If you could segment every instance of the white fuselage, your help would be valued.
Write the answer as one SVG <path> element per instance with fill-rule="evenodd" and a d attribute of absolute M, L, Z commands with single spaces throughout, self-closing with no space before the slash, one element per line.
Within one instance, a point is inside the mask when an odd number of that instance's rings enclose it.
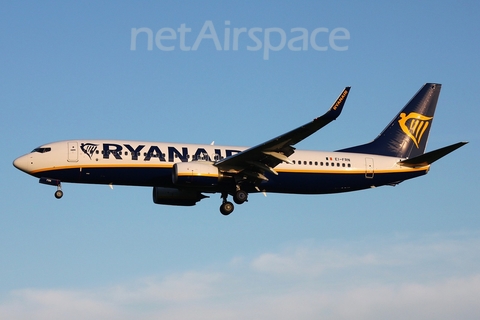
<path fill-rule="evenodd" d="M 56 179 L 66 182 L 168 187 L 174 187 L 171 176 L 173 165 L 180 162 L 201 161 L 214 162 L 244 151 L 246 147 L 170 143 L 114 140 L 72 140 L 46 144 L 15 160 L 13 165 L 32 176 Z M 268 181 L 262 182 L 256 191 L 308 194 L 318 194 L 350 191 L 383 185 L 393 185 L 405 180 L 427 173 L 430 166 L 411 168 L 399 165 L 399 158 L 367 154 L 297 150 L 289 158 L 292 163 L 281 163 L 275 169 L 278 175 L 267 172 Z M 205 188 L 205 192 L 220 192 L 221 190 Z"/>

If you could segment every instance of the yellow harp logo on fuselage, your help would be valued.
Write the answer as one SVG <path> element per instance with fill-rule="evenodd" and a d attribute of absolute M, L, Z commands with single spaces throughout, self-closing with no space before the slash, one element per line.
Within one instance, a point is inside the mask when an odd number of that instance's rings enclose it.
<path fill-rule="evenodd" d="M 434 117 L 428 117 L 414 112 L 408 113 L 408 117 L 405 113 L 401 113 L 398 122 L 403 132 L 412 139 L 418 149 L 423 135 L 430 123 L 430 120 Z"/>

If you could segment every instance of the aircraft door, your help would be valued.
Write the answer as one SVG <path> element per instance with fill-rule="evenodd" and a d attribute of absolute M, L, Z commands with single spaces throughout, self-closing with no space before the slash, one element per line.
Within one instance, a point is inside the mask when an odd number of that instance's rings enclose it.
<path fill-rule="evenodd" d="M 374 177 L 374 162 L 373 158 L 365 158 L 365 163 L 366 167 L 365 176 L 366 178 L 370 178 L 370 179 Z"/>
<path fill-rule="evenodd" d="M 78 160 L 78 143 L 76 142 L 68 142 L 68 156 L 67 161 L 70 162 L 77 162 Z"/>

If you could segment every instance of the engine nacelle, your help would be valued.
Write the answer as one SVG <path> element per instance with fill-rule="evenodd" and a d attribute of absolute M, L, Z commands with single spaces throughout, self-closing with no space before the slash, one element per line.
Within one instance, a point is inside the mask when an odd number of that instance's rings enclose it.
<path fill-rule="evenodd" d="M 176 163 L 173 167 L 173 171 L 172 180 L 175 185 L 182 186 L 214 187 L 218 185 L 220 181 L 224 178 L 222 173 L 219 172 L 218 168 L 214 166 L 211 162 L 195 161 L 190 162 L 186 162 Z"/>
<path fill-rule="evenodd" d="M 193 190 L 181 190 L 174 188 L 157 187 L 153 187 L 153 202 L 156 204 L 170 205 L 185 206 L 192 206 L 202 199 L 207 197 L 197 191 Z"/>

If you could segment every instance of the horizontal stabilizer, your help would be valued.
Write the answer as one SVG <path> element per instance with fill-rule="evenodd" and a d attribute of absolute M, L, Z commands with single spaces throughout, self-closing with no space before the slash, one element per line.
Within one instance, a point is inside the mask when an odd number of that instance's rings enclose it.
<path fill-rule="evenodd" d="M 400 165 L 410 167 L 417 167 L 429 165 L 448 154 L 468 143 L 469 142 L 460 142 L 455 144 L 438 149 L 424 154 L 413 158 L 404 160 L 399 162 Z"/>

